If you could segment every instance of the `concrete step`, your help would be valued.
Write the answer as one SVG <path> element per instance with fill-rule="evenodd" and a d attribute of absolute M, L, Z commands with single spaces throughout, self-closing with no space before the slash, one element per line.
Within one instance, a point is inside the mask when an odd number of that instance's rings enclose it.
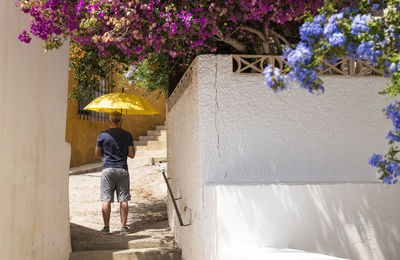
<path fill-rule="evenodd" d="M 155 158 L 149 157 L 136 157 L 133 159 L 128 159 L 128 168 L 131 169 L 132 169 L 144 166 L 149 166 L 164 162 L 167 162 L 167 157 L 165 156 L 163 157 L 153 157 Z"/>
<path fill-rule="evenodd" d="M 129 249 L 120 251 L 112 250 L 102 250 L 80 251 L 72 252 L 70 256 L 70 260 L 182 260 L 181 250 L 176 248 L 146 248 L 142 249 Z"/>
<path fill-rule="evenodd" d="M 147 145 L 148 141 L 134 141 L 134 146 L 143 146 Z"/>
<path fill-rule="evenodd" d="M 138 151 L 155 150 L 167 150 L 167 146 L 165 145 L 149 145 L 145 146 L 135 146 L 135 150 Z"/>
<path fill-rule="evenodd" d="M 154 164 L 160 163 L 167 162 L 167 157 L 163 157 L 159 158 L 152 158 L 153 162 L 153 164 Z"/>
<path fill-rule="evenodd" d="M 167 141 L 134 141 L 134 145 L 137 146 L 160 146 L 164 145 L 162 146 L 167 146 Z"/>
<path fill-rule="evenodd" d="M 117 251 L 115 250 L 93 250 L 89 251 L 80 251 L 72 252 L 69 259 L 72 260 L 112 260 L 113 258 L 113 253 Z"/>
<path fill-rule="evenodd" d="M 167 137 L 165 136 L 139 136 L 139 141 L 167 141 Z"/>
<path fill-rule="evenodd" d="M 132 249 L 116 252 L 113 255 L 113 259 L 111 260 L 182 260 L 181 251 L 180 249 L 174 248 L 166 249 L 168 248 L 152 248 L 154 249 L 148 248 L 150 249 Z"/>
<path fill-rule="evenodd" d="M 147 135 L 150 136 L 166 136 L 167 134 L 167 130 L 147 130 Z"/>
<path fill-rule="evenodd" d="M 145 150 L 141 151 L 137 151 L 135 157 L 147 157 L 154 158 L 167 157 L 167 151 L 165 150 Z"/>
<path fill-rule="evenodd" d="M 102 169 L 103 163 L 101 162 L 96 162 L 98 163 L 93 163 L 76 167 L 70 168 L 69 173 L 69 175 L 75 175 L 88 173 L 101 171 Z"/>
<path fill-rule="evenodd" d="M 172 235 L 168 237 L 166 236 L 162 238 L 153 238 L 153 237 L 137 239 L 133 239 L 129 240 L 130 236 L 128 235 L 122 238 L 129 239 L 127 240 L 103 240 L 86 241 L 83 243 L 76 243 L 78 242 L 73 243 L 73 249 L 76 251 L 92 251 L 96 250 L 100 251 L 109 250 L 119 250 L 134 249 L 157 248 L 175 248 L 175 243 L 174 239 Z"/>
<path fill-rule="evenodd" d="M 167 126 L 165 125 L 157 125 L 156 128 L 156 130 L 167 130 Z"/>
<path fill-rule="evenodd" d="M 154 165 L 153 158 L 143 157 L 136 157 L 133 159 L 128 158 L 128 162 L 127 160 L 128 166 L 130 168 L 136 168 L 144 166 L 149 166 Z"/>

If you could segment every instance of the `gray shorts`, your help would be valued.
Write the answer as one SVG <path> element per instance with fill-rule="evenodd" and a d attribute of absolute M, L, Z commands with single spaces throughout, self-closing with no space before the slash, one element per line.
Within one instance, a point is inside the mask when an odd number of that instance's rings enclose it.
<path fill-rule="evenodd" d="M 129 173 L 127 170 L 120 168 L 107 168 L 103 169 L 101 177 L 100 196 L 100 200 L 104 202 L 114 202 L 114 191 L 116 191 L 118 202 L 128 201 L 131 199 L 130 192 L 130 182 Z"/>

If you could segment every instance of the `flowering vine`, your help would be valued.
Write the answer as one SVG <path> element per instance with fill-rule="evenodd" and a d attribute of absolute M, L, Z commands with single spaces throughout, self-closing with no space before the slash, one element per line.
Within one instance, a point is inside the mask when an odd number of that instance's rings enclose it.
<path fill-rule="evenodd" d="M 178 58 L 193 57 L 202 53 L 216 53 L 221 46 L 228 46 L 229 52 L 243 53 L 278 54 L 282 53 L 282 46 L 297 42 L 296 31 L 306 13 L 315 13 L 322 4 L 323 0 L 300 1 L 296 0 L 200 0 L 196 1 L 186 0 L 179 1 L 167 0 L 20 0 L 16 2 L 18 8 L 31 16 L 30 29 L 23 32 L 19 37 L 21 41 L 28 42 L 32 36 L 38 37 L 44 41 L 46 50 L 60 47 L 65 39 L 69 39 L 85 52 L 95 54 L 90 56 L 94 66 L 78 65 L 79 61 L 74 59 L 75 64 L 74 69 L 86 69 L 77 73 L 78 80 L 82 80 L 90 75 L 96 75 L 101 76 L 101 72 L 115 63 L 124 64 L 123 68 L 128 69 L 130 65 L 136 65 L 148 57 L 152 59 L 156 54 L 164 55 L 169 58 L 163 60 L 174 64 L 183 62 Z M 90 85 L 94 86 L 98 83 L 94 80 Z M 103 69 L 97 68 L 105 65 Z"/>
<path fill-rule="evenodd" d="M 400 91 L 400 7 L 399 0 L 374 1 L 363 0 L 354 2 L 351 6 L 337 10 L 331 3 L 326 3 L 317 16 L 310 16 L 300 28 L 300 34 L 301 40 L 295 48 L 288 47 L 283 54 L 283 58 L 290 66 L 288 74 L 282 75 L 279 70 L 273 70 L 269 65 L 264 72 L 267 85 L 274 90 L 284 90 L 293 81 L 299 82 L 300 86 L 312 93 L 316 91 L 324 91 L 322 80 L 317 76 L 317 71 L 326 67 L 328 63 L 334 62 L 340 57 L 349 57 L 353 59 L 369 60 L 372 66 L 376 66 L 390 78 L 390 83 L 384 87 L 381 93 L 396 96 Z M 384 110 L 387 117 L 392 120 L 394 129 L 388 132 L 387 138 L 391 146 L 387 154 L 383 155 L 374 154 L 370 159 L 369 164 L 377 168 L 380 175 L 379 179 L 384 183 L 391 184 L 397 183 L 400 175 L 400 160 L 397 155 L 400 151 L 397 144 L 400 140 L 400 106 L 398 100 Z"/>

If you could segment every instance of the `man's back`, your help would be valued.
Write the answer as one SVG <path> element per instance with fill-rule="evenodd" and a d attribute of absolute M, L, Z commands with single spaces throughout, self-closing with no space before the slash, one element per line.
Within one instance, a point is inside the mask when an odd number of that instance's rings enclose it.
<path fill-rule="evenodd" d="M 132 137 L 130 133 L 120 128 L 111 128 L 102 132 L 98 135 L 97 144 L 98 147 L 102 147 L 104 160 L 103 169 L 108 168 L 120 168 L 127 169 L 127 165 L 128 147 L 133 145 L 133 141 Z"/>

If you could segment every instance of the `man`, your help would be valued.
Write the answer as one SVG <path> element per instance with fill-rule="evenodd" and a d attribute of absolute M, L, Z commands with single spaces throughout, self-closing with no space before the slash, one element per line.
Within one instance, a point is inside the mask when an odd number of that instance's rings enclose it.
<path fill-rule="evenodd" d="M 102 132 L 98 135 L 96 148 L 95 150 L 96 156 L 103 159 L 103 168 L 101 178 L 101 194 L 100 198 L 102 202 L 102 212 L 104 224 L 104 228 L 101 231 L 108 234 L 110 231 L 109 225 L 111 209 L 111 202 L 114 202 L 114 191 L 116 191 L 118 201 L 120 204 L 121 230 L 121 234 L 129 233 L 129 230 L 127 226 L 128 202 L 131 198 L 130 193 L 130 181 L 127 163 L 127 157 L 131 158 L 135 158 L 135 152 L 133 144 L 133 139 L 130 133 L 122 129 L 121 128 L 121 114 L 118 112 L 114 112 L 110 114 L 109 120 L 110 128 L 107 130 Z"/>

